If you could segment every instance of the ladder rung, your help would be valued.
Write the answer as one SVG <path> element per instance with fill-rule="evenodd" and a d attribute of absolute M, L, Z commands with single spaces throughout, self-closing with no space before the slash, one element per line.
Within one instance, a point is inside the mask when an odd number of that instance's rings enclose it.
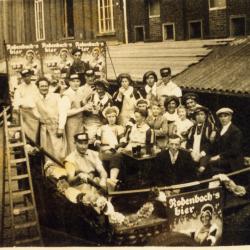
<path fill-rule="evenodd" d="M 14 225 L 15 230 L 16 229 L 20 229 L 32 227 L 37 225 L 37 222 L 35 221 L 31 221 L 33 222 L 30 222 L 19 224 Z"/>
<path fill-rule="evenodd" d="M 21 131 L 21 127 L 19 126 L 13 125 L 15 126 L 8 126 L 8 130 L 11 131 Z"/>
<path fill-rule="evenodd" d="M 34 206 L 25 206 L 21 207 L 17 207 L 13 209 L 13 213 L 14 215 L 18 215 L 24 212 L 29 211 L 34 209 Z"/>
<path fill-rule="evenodd" d="M 19 147 L 24 146 L 24 143 L 23 142 L 19 142 L 17 143 L 9 143 L 9 146 L 10 148 L 13 147 L 11 148 L 15 147 Z"/>
<path fill-rule="evenodd" d="M 12 193 L 14 196 L 22 196 L 27 194 L 31 194 L 31 190 L 27 190 L 23 191 L 16 191 Z"/>
<path fill-rule="evenodd" d="M 22 240 L 16 240 L 15 243 L 17 245 L 24 244 L 32 242 L 39 241 L 41 240 L 40 237 L 35 237 L 31 238 Z"/>
<path fill-rule="evenodd" d="M 26 158 L 20 158 L 18 159 L 10 160 L 10 163 L 14 165 L 18 163 L 21 163 L 26 162 Z"/>
<path fill-rule="evenodd" d="M 13 176 L 11 179 L 13 181 L 27 178 L 30 176 L 28 174 L 24 174 L 22 175 Z"/>

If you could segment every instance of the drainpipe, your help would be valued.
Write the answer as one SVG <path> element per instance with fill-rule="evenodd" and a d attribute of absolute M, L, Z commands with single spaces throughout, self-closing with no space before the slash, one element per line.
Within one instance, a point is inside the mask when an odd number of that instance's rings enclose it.
<path fill-rule="evenodd" d="M 127 17 L 127 1 L 125 0 L 123 0 L 123 7 L 124 21 L 125 37 L 125 44 L 128 44 L 128 32 Z"/>

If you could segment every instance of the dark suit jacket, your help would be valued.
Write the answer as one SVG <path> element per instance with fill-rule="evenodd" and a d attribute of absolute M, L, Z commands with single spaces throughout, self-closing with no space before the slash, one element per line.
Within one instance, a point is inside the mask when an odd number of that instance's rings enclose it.
<path fill-rule="evenodd" d="M 221 136 L 220 134 L 221 128 L 218 132 L 216 136 L 215 142 L 213 145 L 213 155 L 215 155 L 219 154 L 221 158 L 221 161 L 227 162 L 231 169 L 228 169 L 232 171 L 233 171 L 243 167 L 243 163 L 242 144 L 242 134 L 239 128 L 232 124 L 231 124 L 226 132 L 226 133 Z"/>
<path fill-rule="evenodd" d="M 154 173 L 152 173 L 152 177 L 156 177 L 154 179 L 154 184 L 158 186 L 163 185 L 171 185 L 189 182 L 194 180 L 196 176 L 195 167 L 195 165 L 191 157 L 189 152 L 188 152 L 181 149 L 179 151 L 178 157 L 174 165 L 172 164 L 169 152 L 169 150 L 165 150 L 159 153 L 156 158 L 155 161 L 155 168 L 153 168 Z"/>

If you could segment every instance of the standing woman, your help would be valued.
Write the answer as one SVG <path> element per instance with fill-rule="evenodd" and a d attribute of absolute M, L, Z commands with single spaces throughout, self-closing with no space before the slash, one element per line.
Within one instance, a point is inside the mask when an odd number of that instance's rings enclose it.
<path fill-rule="evenodd" d="M 82 127 L 82 112 L 86 109 L 83 107 L 81 107 L 81 92 L 79 88 L 81 82 L 78 74 L 72 74 L 74 75 L 70 75 L 69 83 L 69 87 L 68 89 L 64 91 L 62 98 L 64 99 L 65 107 L 66 112 L 67 110 L 66 134 L 68 146 L 68 153 L 70 153 L 75 149 L 74 136 L 75 134 L 80 132 Z"/>
<path fill-rule="evenodd" d="M 120 87 L 119 90 L 114 93 L 113 99 L 114 105 L 115 105 L 119 108 L 120 112 L 118 123 L 119 124 L 125 127 L 130 118 L 134 112 L 135 105 L 136 101 L 136 92 L 133 86 L 132 85 L 132 80 L 130 75 L 125 73 L 121 73 L 117 78 L 117 81 Z"/>
<path fill-rule="evenodd" d="M 177 113 L 177 109 L 180 103 L 179 102 L 179 98 L 175 96 L 170 96 L 165 99 L 164 106 L 166 111 L 163 116 L 166 120 L 167 119 L 169 127 L 168 126 L 169 132 L 169 136 L 173 134 L 175 130 L 175 123 L 178 119 L 179 118 Z"/>

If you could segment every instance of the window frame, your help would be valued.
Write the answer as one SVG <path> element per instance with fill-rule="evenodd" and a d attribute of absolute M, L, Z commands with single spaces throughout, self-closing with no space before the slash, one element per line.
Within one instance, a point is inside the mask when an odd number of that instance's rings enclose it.
<path fill-rule="evenodd" d="M 98 30 L 100 34 L 110 34 L 115 33 L 114 22 L 114 7 L 113 0 L 107 0 L 106 1 L 108 1 L 108 5 L 105 5 L 105 1 L 106 0 L 97 0 L 98 6 Z M 107 29 L 106 24 L 107 19 L 111 19 L 110 20 L 111 29 Z M 107 17 L 105 11 L 106 8 L 110 9 L 109 10 L 110 17 Z"/>
<path fill-rule="evenodd" d="M 151 15 L 150 11 L 151 13 L 150 1 L 151 1 L 153 0 L 148 0 L 148 6 L 149 14 L 149 18 L 153 18 L 160 17 L 160 0 L 155 0 L 158 2 L 159 6 L 159 14 L 157 15 Z"/>
<path fill-rule="evenodd" d="M 44 10 L 44 0 L 34 0 L 34 4 L 35 20 L 35 27 L 36 37 L 36 41 L 41 41 L 45 40 L 45 27 Z M 41 31 L 40 33 L 41 28 L 43 30 L 43 36 L 41 36 Z M 37 18 L 40 18 L 40 14 L 39 11 L 41 11 L 41 20 Z M 42 21 L 42 28 L 40 25 L 40 21 Z M 39 6 L 40 5 L 42 6 Z"/>
<path fill-rule="evenodd" d="M 195 39 L 200 40 L 200 39 L 202 40 L 204 39 L 203 30 L 203 21 L 202 19 L 199 19 L 195 20 L 189 20 L 188 23 L 188 39 L 191 40 L 197 40 Z M 193 23 L 200 23 L 201 27 L 201 37 L 199 38 L 191 38 L 190 34 L 191 30 L 190 27 L 191 29 L 190 25 Z"/>
<path fill-rule="evenodd" d="M 220 10 L 228 8 L 227 7 L 227 0 L 225 0 L 225 6 L 217 7 L 211 7 L 211 0 L 208 0 L 209 4 L 209 10 L 211 11 L 216 10 Z"/>
<path fill-rule="evenodd" d="M 175 24 L 174 22 L 165 22 L 167 23 L 163 23 L 162 26 L 162 35 L 163 41 L 175 41 L 176 39 Z M 165 35 L 165 26 L 171 26 L 169 25 L 173 26 L 173 39 L 166 39 L 167 37 Z"/>
<path fill-rule="evenodd" d="M 68 9 L 69 7 L 67 3 L 67 0 L 63 0 L 63 23 L 64 25 L 63 30 L 64 28 L 63 33 L 64 31 L 63 38 L 66 39 L 74 39 L 74 33 L 73 35 L 69 35 L 69 31 L 68 26 L 69 28 L 68 13 Z M 74 19 L 73 21 L 73 34 L 74 32 Z"/>
<path fill-rule="evenodd" d="M 244 20 L 245 28 L 244 26 L 245 30 L 245 34 L 242 36 L 246 36 L 247 34 L 247 16 L 244 14 L 240 15 L 230 15 L 229 19 L 230 21 L 229 27 L 230 37 L 240 37 L 238 36 L 233 36 L 232 33 L 232 19 L 243 18 Z"/>

